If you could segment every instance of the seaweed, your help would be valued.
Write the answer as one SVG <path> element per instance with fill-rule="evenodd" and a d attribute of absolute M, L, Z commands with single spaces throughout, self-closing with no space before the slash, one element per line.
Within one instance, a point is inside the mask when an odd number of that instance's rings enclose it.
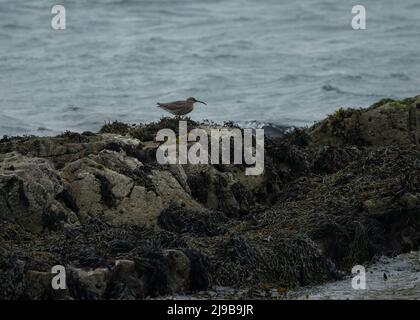
<path fill-rule="evenodd" d="M 116 199 L 112 191 L 112 187 L 108 179 L 104 176 L 100 174 L 96 174 L 95 176 L 98 181 L 99 181 L 100 185 L 101 200 L 109 207 L 113 207 L 116 203 Z"/>
<path fill-rule="evenodd" d="M 116 121 L 111 122 L 105 123 L 99 131 L 99 133 L 109 133 L 123 135 L 123 136 L 129 133 L 130 129 L 130 125 L 127 124 L 122 122 Z"/>
<path fill-rule="evenodd" d="M 163 209 L 158 218 L 158 225 L 165 230 L 181 234 L 188 234 L 194 236 L 213 236 L 222 234 L 226 232 L 226 228 L 222 225 L 227 222 L 227 219 L 220 213 L 212 211 L 206 212 L 196 211 L 179 206 L 172 202 L 167 208 Z"/>

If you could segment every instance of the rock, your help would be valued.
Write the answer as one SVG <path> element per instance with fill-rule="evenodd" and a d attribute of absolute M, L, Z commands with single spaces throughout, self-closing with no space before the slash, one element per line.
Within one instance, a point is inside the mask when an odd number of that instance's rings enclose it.
<path fill-rule="evenodd" d="M 107 288 L 108 283 L 111 275 L 109 269 L 105 268 L 87 269 L 80 268 L 70 267 L 68 271 L 68 283 L 69 289 L 73 297 L 77 299 L 86 300 L 95 300 L 102 299 Z"/>
<path fill-rule="evenodd" d="M 125 299 L 123 300 L 132 299 L 144 299 L 144 286 L 142 281 L 139 277 L 136 271 L 135 266 L 135 262 L 130 260 L 116 260 L 109 286 L 108 286 L 106 294 L 106 298 L 113 299 Z"/>
<path fill-rule="evenodd" d="M 187 166 L 185 169 L 187 176 L 187 181 L 194 199 L 201 203 L 206 207 L 215 210 L 223 211 L 231 216 L 236 216 L 247 212 L 253 203 L 252 194 L 262 183 L 261 178 L 251 177 L 247 179 L 242 171 L 233 169 L 232 172 L 221 172 L 212 166 L 196 165 L 198 166 Z"/>
<path fill-rule="evenodd" d="M 64 223 L 73 223 L 77 222 L 77 218 L 62 208 L 60 204 L 56 199 L 56 195 L 63 191 L 63 186 L 60 175 L 55 171 L 47 160 L 36 158 L 29 158 L 16 153 L 12 153 L 3 155 L 3 160 L 0 165 L 0 217 L 4 219 L 11 220 L 32 231 L 39 232 L 45 227 L 44 218 L 53 216 L 56 212 L 54 219 L 58 220 Z"/>
<path fill-rule="evenodd" d="M 64 205 L 59 202 L 55 201 L 51 205 L 46 211 L 44 211 L 42 219 L 43 219 L 43 226 L 51 230 L 57 230 L 74 225 L 76 225 L 80 223 L 76 213 L 72 211 Z"/>
<path fill-rule="evenodd" d="M 83 214 L 80 218 L 85 220 L 91 217 L 96 217 L 103 214 L 103 212 L 118 205 L 120 201 L 129 195 L 134 185 L 132 179 L 106 168 L 92 160 L 84 158 L 68 164 L 63 170 L 63 176 L 69 184 L 69 192 L 75 200 L 78 208 L 80 208 L 80 213 Z"/>
<path fill-rule="evenodd" d="M 170 165 L 169 164 L 168 169 L 172 174 L 185 191 L 186 192 L 190 195 L 191 195 L 191 191 L 187 182 L 188 178 L 182 165 Z"/>
<path fill-rule="evenodd" d="M 117 123 L 107 124 L 98 134 L 66 132 L 56 137 L 5 137 L 0 140 L 0 299 L 48 298 L 91 299 L 138 299 L 182 292 L 188 293 L 207 290 L 211 286 L 232 286 L 233 290 L 258 288 L 265 283 L 267 288 L 292 287 L 314 284 L 343 277 L 354 264 L 368 263 L 373 257 L 414 250 L 420 245 L 420 222 L 418 218 L 420 169 L 417 118 L 420 114 L 412 108 L 420 96 L 400 101 L 383 100 L 366 109 L 340 109 L 333 115 L 309 128 L 294 129 L 277 136 L 265 138 L 265 170 L 261 176 L 245 176 L 243 165 L 162 165 L 156 162 L 156 132 L 162 128 L 178 128 L 177 119 L 164 118 L 158 122 L 134 126 Z M 50 292 L 47 285 L 48 272 L 55 263 L 68 266 L 68 290 L 62 297 Z M 189 120 L 189 129 L 204 128 L 208 131 L 218 126 Z M 231 122 L 226 128 L 235 127 Z"/>
<path fill-rule="evenodd" d="M 97 155 L 72 162 L 65 166 L 63 170 L 63 176 L 68 184 L 68 191 L 80 211 L 79 218 L 85 221 L 93 217 L 104 217 L 107 222 L 116 225 L 128 224 L 141 225 L 156 225 L 158 216 L 162 207 L 173 201 L 195 208 L 202 208 L 180 185 L 176 178 L 168 171 L 152 170 L 147 179 L 151 180 L 148 185 L 138 185 L 135 171 L 141 168 L 141 163 L 130 157 L 121 158 L 114 152 L 102 152 Z M 104 165 L 128 174 L 128 176 L 107 168 Z M 152 186 L 152 190 L 147 190 Z M 115 212 L 120 212 L 116 216 Z"/>
<path fill-rule="evenodd" d="M 108 219 L 110 221 L 115 225 L 122 225 L 126 224 L 131 225 L 145 225 L 152 226 L 156 225 L 161 208 L 163 207 L 162 198 L 157 195 L 154 191 L 149 191 L 146 187 L 140 186 L 135 186 L 128 197 L 122 200 L 117 210 L 112 210 L 107 213 Z M 115 211 L 119 211 L 118 215 L 113 214 Z"/>
<path fill-rule="evenodd" d="M 193 292 L 204 290 L 208 290 L 209 286 L 211 285 L 210 280 L 210 265 L 209 260 L 207 256 L 201 252 L 193 249 L 189 249 L 184 251 L 190 261 L 190 268 L 191 268 L 189 280 L 189 290 Z"/>
<path fill-rule="evenodd" d="M 135 272 L 135 262 L 130 260 L 116 260 L 115 262 L 114 275 L 117 277 L 123 277 L 126 275 L 133 275 Z"/>
<path fill-rule="evenodd" d="M 31 270 L 27 272 L 26 282 L 27 286 L 26 293 L 31 299 L 36 300 L 51 299 L 53 291 L 51 285 L 51 281 L 52 277 L 51 273 L 46 272 L 42 272 Z"/>
<path fill-rule="evenodd" d="M 330 145 L 341 145 L 345 144 L 379 146 L 397 144 L 414 144 L 412 128 L 410 126 L 410 110 L 415 107 L 415 103 L 420 101 L 420 96 L 416 97 L 407 99 L 400 101 L 389 99 L 384 99 L 366 109 L 340 109 L 333 115 L 322 121 L 310 129 L 310 134 L 314 142 Z M 418 136 L 420 133 L 420 126 L 414 129 Z M 420 111 L 416 116 L 419 121 L 420 118 Z"/>
<path fill-rule="evenodd" d="M 203 207 L 193 199 L 191 197 L 184 189 L 179 183 L 177 179 L 168 171 L 164 171 L 152 170 L 152 180 L 155 187 L 156 193 L 161 197 L 163 206 L 166 206 L 173 202 L 175 202 L 180 205 L 184 205 L 190 208 L 199 209 Z"/>
<path fill-rule="evenodd" d="M 163 250 L 163 256 L 167 259 L 168 269 L 168 289 L 170 293 L 179 293 L 188 291 L 190 287 L 190 278 L 191 264 L 189 259 L 182 251 L 178 250 L 171 249 L 169 250 Z"/>

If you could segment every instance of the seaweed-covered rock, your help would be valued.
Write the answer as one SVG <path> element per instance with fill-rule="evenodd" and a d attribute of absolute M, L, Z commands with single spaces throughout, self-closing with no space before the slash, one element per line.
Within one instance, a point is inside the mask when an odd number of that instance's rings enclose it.
<path fill-rule="evenodd" d="M 216 263 L 212 261 L 215 268 L 214 272 L 217 276 L 214 280 L 220 284 L 232 286 L 240 286 L 246 282 L 248 286 L 252 285 L 271 284 L 277 287 L 287 287 L 304 286 L 321 282 L 330 279 L 334 279 L 340 277 L 333 262 L 324 256 L 317 245 L 307 237 L 298 236 L 290 237 L 281 237 L 274 234 L 263 239 L 250 239 L 240 236 L 233 236 L 230 241 L 224 244 L 224 250 L 215 255 L 221 260 Z M 247 237 L 253 237 L 251 234 Z"/>
<path fill-rule="evenodd" d="M 0 299 L 137 299 L 205 290 L 214 285 L 254 288 L 291 287 L 314 284 L 335 279 L 355 265 L 368 262 L 377 256 L 417 250 L 420 244 L 420 149 L 418 138 L 419 96 L 400 101 L 385 99 L 366 109 L 340 109 L 333 115 L 309 128 L 294 129 L 273 137 L 265 136 L 265 170 L 261 176 L 245 176 L 243 165 L 162 165 L 157 163 L 155 153 L 159 145 L 154 139 L 158 130 L 164 128 L 178 129 L 178 120 L 167 118 L 151 124 L 130 125 L 117 122 L 106 124 L 99 133 L 65 133 L 55 137 L 5 137 L 0 140 Z M 51 267 L 58 264 L 66 266 L 69 289 L 59 293 L 50 289 Z M 219 125 L 188 120 L 188 129 L 203 128 L 208 132 Z M 226 128 L 237 127 L 227 122 Z"/>
<path fill-rule="evenodd" d="M 110 272 L 107 268 L 87 269 L 78 268 L 70 267 L 68 278 L 69 289 L 73 297 L 77 299 L 84 300 L 102 299 L 107 288 L 107 286 L 110 276 Z"/>
<path fill-rule="evenodd" d="M 190 286 L 190 282 L 191 262 L 187 255 L 180 250 L 172 249 L 167 249 L 163 251 L 163 257 L 167 260 L 168 268 L 168 291 L 171 293 L 184 292 L 189 291 Z"/>
<path fill-rule="evenodd" d="M 316 144 L 341 145 L 360 145 L 379 146 L 397 144 L 399 145 L 416 143 L 417 137 L 420 133 L 420 126 L 417 125 L 420 119 L 420 110 L 416 110 L 416 105 L 420 103 L 420 96 L 407 99 L 401 101 L 389 99 L 384 99 L 374 104 L 370 107 L 366 109 L 345 109 L 341 108 L 324 120 L 312 127 L 309 132 L 312 139 Z"/>
<path fill-rule="evenodd" d="M 105 294 L 105 298 L 110 299 L 130 300 L 135 299 L 144 299 L 144 286 L 142 281 L 139 277 L 136 271 L 135 266 L 135 262 L 131 260 L 122 259 L 115 261 L 115 266 L 114 266 L 112 275 Z"/>

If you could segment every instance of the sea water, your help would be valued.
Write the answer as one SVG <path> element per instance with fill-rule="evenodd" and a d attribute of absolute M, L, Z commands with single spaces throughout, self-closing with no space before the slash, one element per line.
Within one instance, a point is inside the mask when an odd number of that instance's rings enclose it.
<path fill-rule="evenodd" d="M 308 0 L 292 1 L 270 0 L 234 0 L 224 1 L 192 0 L 77 0 L 69 1 L 37 0 L 0 0 L 0 135 L 34 134 L 50 135 L 66 131 L 97 131 L 106 121 L 119 120 L 133 123 L 153 121 L 165 115 L 164 111 L 155 107 L 155 103 L 183 99 L 192 96 L 207 102 L 208 106 L 198 105 L 190 117 L 196 120 L 208 119 L 218 122 L 232 120 L 245 125 L 268 124 L 305 126 L 321 119 L 339 107 L 365 107 L 384 97 L 401 98 L 420 94 L 420 2 L 416 0 L 358 1 L 367 9 L 367 30 L 352 30 L 352 3 L 342 0 Z M 58 3 L 66 7 L 66 30 L 53 30 L 51 8 Z"/>

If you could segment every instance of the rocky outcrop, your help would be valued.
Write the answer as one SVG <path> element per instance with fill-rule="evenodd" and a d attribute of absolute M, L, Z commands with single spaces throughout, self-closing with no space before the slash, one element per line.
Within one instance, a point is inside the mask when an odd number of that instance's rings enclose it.
<path fill-rule="evenodd" d="M 203 290 L 215 285 L 252 288 L 291 287 L 314 284 L 339 277 L 356 264 L 366 263 L 379 255 L 397 253 L 418 249 L 420 241 L 420 154 L 417 104 L 420 100 L 416 97 L 401 101 L 383 100 L 366 109 L 342 109 L 310 128 L 296 129 L 282 136 L 265 137 L 265 170 L 261 176 L 246 176 L 242 165 L 161 165 L 156 162 L 156 132 L 163 127 L 177 130 L 177 120 L 166 118 L 157 123 L 135 126 L 116 122 L 105 125 L 99 133 L 65 133 L 56 137 L 4 137 L 0 142 L 0 298 L 67 299 L 136 299 Z M 51 290 L 51 267 L 62 264 L 66 270 L 67 290 Z M 208 129 L 215 125 L 188 120 L 189 129 L 199 127 Z"/>
<path fill-rule="evenodd" d="M 0 165 L 0 217 L 6 220 L 15 222 L 34 232 L 40 232 L 44 226 L 54 227 L 56 220 L 60 220 L 64 224 L 70 224 L 75 223 L 79 220 L 76 214 L 61 204 L 56 198 L 59 194 L 63 192 L 63 184 L 60 176 L 58 172 L 54 170 L 52 164 L 47 160 L 40 158 L 30 158 L 14 152 L 2 155 L 2 161 Z"/>
<path fill-rule="evenodd" d="M 418 137 L 420 133 L 420 125 L 417 126 L 420 120 L 420 96 L 403 100 L 384 99 L 366 109 L 340 109 L 323 121 L 317 124 L 310 129 L 310 134 L 315 142 L 319 144 L 337 145 L 341 145 L 345 144 L 363 146 L 382 146 L 394 144 L 400 145 L 418 143 Z"/>

